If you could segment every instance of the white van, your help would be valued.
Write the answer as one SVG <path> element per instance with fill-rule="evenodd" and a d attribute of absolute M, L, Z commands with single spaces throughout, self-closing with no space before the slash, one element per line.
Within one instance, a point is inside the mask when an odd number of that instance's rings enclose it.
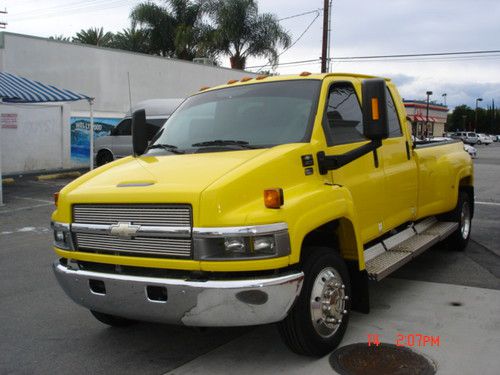
<path fill-rule="evenodd" d="M 150 129 L 149 139 L 151 139 L 184 99 L 178 98 L 172 99 L 151 99 L 140 102 L 133 106 L 126 115 L 115 128 L 111 131 L 110 135 L 102 137 L 96 139 L 94 145 L 94 158 L 96 166 L 100 166 L 122 157 L 127 156 L 132 154 L 131 117 L 133 112 L 139 109 L 145 109 L 146 113 L 146 119 Z"/>

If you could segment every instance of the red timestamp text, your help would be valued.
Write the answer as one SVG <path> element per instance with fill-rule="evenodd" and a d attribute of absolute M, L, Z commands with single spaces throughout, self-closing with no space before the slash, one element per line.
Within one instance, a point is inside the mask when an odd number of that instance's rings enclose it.
<path fill-rule="evenodd" d="M 435 346 L 440 347 L 440 336 L 425 335 L 420 333 L 414 333 L 404 334 L 398 333 L 394 341 L 396 346 L 415 347 Z M 368 334 L 368 346 L 378 346 L 381 344 L 380 335 L 376 334 Z"/>

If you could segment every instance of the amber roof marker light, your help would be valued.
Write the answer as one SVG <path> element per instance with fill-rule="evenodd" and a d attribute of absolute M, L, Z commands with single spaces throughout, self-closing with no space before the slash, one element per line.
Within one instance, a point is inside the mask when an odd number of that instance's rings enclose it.
<path fill-rule="evenodd" d="M 57 207 L 58 206 L 59 192 L 55 192 L 53 195 L 54 199 L 54 205 Z"/>
<path fill-rule="evenodd" d="M 280 188 L 276 188 L 274 189 L 268 189 L 264 190 L 264 201 L 265 205 L 267 208 L 278 209 L 284 204 L 284 199 L 283 190 Z"/>

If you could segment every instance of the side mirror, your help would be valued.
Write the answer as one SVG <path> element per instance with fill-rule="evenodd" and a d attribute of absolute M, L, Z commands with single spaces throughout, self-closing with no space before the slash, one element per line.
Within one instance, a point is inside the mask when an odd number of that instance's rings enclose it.
<path fill-rule="evenodd" d="M 386 93 L 387 91 L 385 80 L 381 79 L 365 79 L 362 84 L 363 128 L 363 133 L 365 137 L 373 141 L 380 141 L 388 137 L 389 133 L 388 125 Z"/>
<path fill-rule="evenodd" d="M 134 112 L 132 116 L 132 132 L 133 152 L 135 157 L 142 155 L 148 147 L 147 133 L 146 124 L 146 115 L 144 109 L 141 109 Z"/>

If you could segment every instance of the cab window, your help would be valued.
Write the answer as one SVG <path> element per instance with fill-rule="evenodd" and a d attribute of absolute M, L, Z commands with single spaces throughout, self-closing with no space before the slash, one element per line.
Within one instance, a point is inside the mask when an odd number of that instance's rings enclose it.
<path fill-rule="evenodd" d="M 362 110 L 357 96 L 353 86 L 349 83 L 334 83 L 330 88 L 327 105 L 325 112 L 324 126 L 328 145 L 330 146 L 358 142 L 367 141 L 363 134 Z"/>
<path fill-rule="evenodd" d="M 389 138 L 399 137 L 402 136 L 402 132 L 396 108 L 391 94 L 388 88 L 386 87 L 387 112 L 387 117 L 389 129 Z"/>

